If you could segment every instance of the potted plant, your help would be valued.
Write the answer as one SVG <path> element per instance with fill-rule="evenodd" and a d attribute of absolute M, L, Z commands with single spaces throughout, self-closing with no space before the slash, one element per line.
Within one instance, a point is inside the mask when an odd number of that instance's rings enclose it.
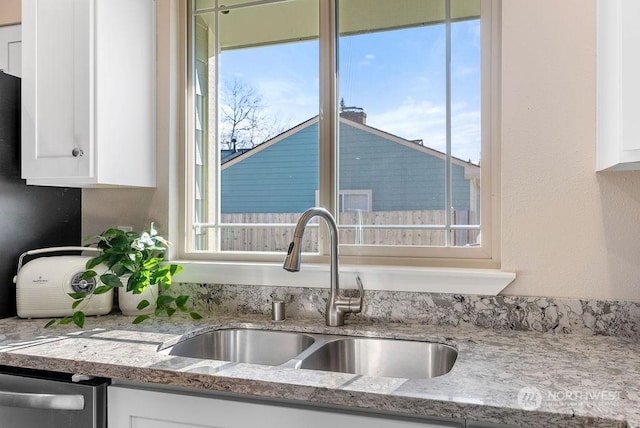
<path fill-rule="evenodd" d="M 156 285 L 160 290 L 168 290 L 172 283 L 172 277 L 183 269 L 179 264 L 163 263 L 169 244 L 167 240 L 160 236 L 152 223 L 150 228 L 140 233 L 110 228 L 92 238 L 97 240 L 96 247 L 101 250 L 100 255 L 87 260 L 86 269 L 81 278 L 87 280 L 98 278 L 102 284 L 95 288 L 91 293 L 96 294 L 105 293 L 112 289 L 118 289 L 119 297 L 128 292 L 138 296 Z M 148 319 L 152 314 L 159 315 L 164 314 L 171 316 L 177 311 L 188 312 L 194 320 L 202 317 L 196 312 L 190 312 L 185 305 L 189 297 L 183 295 L 176 297 L 156 293 L 152 301 L 145 297 L 137 303 L 137 309 L 143 311 L 132 322 L 136 324 Z M 79 308 L 84 299 L 88 297 L 87 293 L 69 293 L 74 300 L 72 307 L 74 311 L 72 316 L 49 321 L 47 327 L 56 323 L 65 324 L 72 322 L 82 328 L 84 324 L 84 314 Z M 94 268 L 102 265 L 106 270 L 99 275 Z"/>

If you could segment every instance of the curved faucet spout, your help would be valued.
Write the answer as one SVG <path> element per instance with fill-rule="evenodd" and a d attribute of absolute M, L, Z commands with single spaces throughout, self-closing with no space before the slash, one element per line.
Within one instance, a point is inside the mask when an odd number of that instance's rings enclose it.
<path fill-rule="evenodd" d="M 302 239 L 305 229 L 308 223 L 312 218 L 317 216 L 322 218 L 326 221 L 330 234 L 330 243 L 331 247 L 330 256 L 330 293 L 325 314 L 326 322 L 327 326 L 340 326 L 344 325 L 344 315 L 349 312 L 356 313 L 361 311 L 363 292 L 359 278 L 360 296 L 351 298 L 340 296 L 339 287 L 338 246 L 338 229 L 335 219 L 329 211 L 320 207 L 315 207 L 309 209 L 303 213 L 297 223 L 294 231 L 293 240 L 290 244 L 283 265 L 283 269 L 293 272 L 300 271 Z"/>

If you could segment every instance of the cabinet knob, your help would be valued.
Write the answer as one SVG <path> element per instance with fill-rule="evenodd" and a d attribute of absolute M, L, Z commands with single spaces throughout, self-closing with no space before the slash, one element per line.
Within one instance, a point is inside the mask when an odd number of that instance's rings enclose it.
<path fill-rule="evenodd" d="M 72 149 L 72 156 L 74 157 L 83 156 L 84 153 L 83 150 L 76 147 Z"/>

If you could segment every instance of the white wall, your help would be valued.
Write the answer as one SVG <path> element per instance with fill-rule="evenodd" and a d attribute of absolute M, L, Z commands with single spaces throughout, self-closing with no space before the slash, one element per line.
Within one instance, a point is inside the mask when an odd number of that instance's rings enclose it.
<path fill-rule="evenodd" d="M 502 269 L 517 272 L 518 278 L 502 293 L 509 295 L 535 295 L 640 300 L 640 172 L 616 173 L 595 173 L 595 105 L 596 99 L 595 52 L 595 0 L 550 0 L 542 3 L 538 0 L 505 0 L 503 4 L 503 54 L 502 235 Z M 166 224 L 169 213 L 166 190 L 172 181 L 166 174 L 166 158 L 158 169 L 160 187 L 156 190 L 87 190 L 83 192 L 84 208 L 83 222 L 85 234 L 98 232 L 108 226 L 125 223 L 141 227 L 150 219 Z M 160 134 L 166 145 L 172 136 Z M 167 101 L 167 95 L 159 94 L 159 100 Z M 162 5 L 176 0 L 160 0 Z"/>

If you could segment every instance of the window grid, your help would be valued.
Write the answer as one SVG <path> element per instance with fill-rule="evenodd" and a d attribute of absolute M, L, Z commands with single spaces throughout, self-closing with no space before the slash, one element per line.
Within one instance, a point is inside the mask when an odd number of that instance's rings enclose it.
<path fill-rule="evenodd" d="M 330 114 L 320 115 L 320 132 L 329 135 L 328 139 L 321 136 L 321 141 L 333 141 L 333 144 L 324 145 L 321 149 L 321 171 L 333 171 L 321 176 L 321 185 L 320 200 L 335 213 L 343 197 L 338 190 L 336 164 L 338 143 L 337 139 L 337 71 L 323 66 L 324 73 L 321 77 L 321 110 Z M 453 232 L 457 230 L 479 230 L 487 228 L 479 225 L 457 225 L 452 223 L 451 142 L 451 83 L 450 79 L 451 45 L 451 0 L 445 0 L 446 20 L 446 58 L 447 73 L 446 152 L 446 222 L 442 224 L 386 225 L 338 225 L 342 229 L 392 229 L 441 230 L 445 231 L 447 248 L 437 248 L 435 252 L 429 250 L 425 252 L 447 257 L 456 257 L 454 248 L 450 248 Z M 262 227 L 266 228 L 293 227 L 294 223 L 263 224 L 249 223 L 224 223 L 218 220 L 220 207 L 219 193 L 216 197 L 214 222 L 203 221 L 206 217 L 206 211 L 201 196 L 209 184 L 205 178 L 207 167 L 197 160 L 191 167 L 193 180 L 191 189 L 192 202 L 195 206 L 193 218 L 187 220 L 187 227 L 195 236 L 196 250 L 206 246 L 201 237 L 213 231 L 229 228 L 246 227 Z M 324 42 L 321 47 L 321 57 L 337 69 L 335 54 L 337 49 L 336 42 L 338 36 L 335 21 L 326 23 L 320 37 Z M 193 139 L 195 146 L 194 152 L 200 159 L 205 155 L 206 125 L 195 126 L 195 134 Z M 200 124 L 206 116 L 206 98 L 200 93 L 195 93 L 194 115 Z M 335 13 L 335 0 L 320 0 L 323 17 Z M 467 252 L 462 253 L 462 257 L 487 258 L 487 251 L 477 255 Z M 483 177 L 487 177 L 490 169 L 488 159 L 483 165 Z M 220 10 L 216 8 L 194 12 L 191 19 L 200 14 Z M 215 162 L 216 182 L 220 179 L 219 164 Z M 256 4 L 274 3 L 280 0 L 267 0 L 251 3 Z M 483 12 L 490 9 L 495 20 L 496 12 L 484 5 Z M 483 194 L 487 194 L 489 186 L 485 185 L 482 190 Z M 488 144 L 483 142 L 483 154 Z M 186 248 L 185 254 L 194 251 Z M 212 103 L 217 107 L 217 97 Z M 482 3 L 498 3 L 486 0 Z M 483 65 L 483 74 L 487 67 Z M 483 107 L 483 116 L 487 113 Z M 380 251 L 373 251 L 374 256 Z M 412 249 L 407 248 L 404 254 Z M 218 28 L 216 24 L 216 40 Z M 397 254 L 402 256 L 403 250 Z M 482 209 L 485 214 L 488 209 Z M 488 184 L 488 180 L 483 181 Z"/>

